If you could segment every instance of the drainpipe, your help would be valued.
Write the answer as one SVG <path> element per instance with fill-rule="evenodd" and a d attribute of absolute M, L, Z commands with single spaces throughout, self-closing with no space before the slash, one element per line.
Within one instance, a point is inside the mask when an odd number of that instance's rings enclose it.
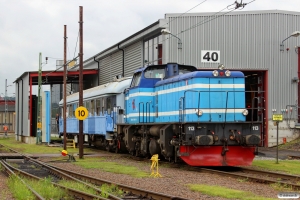
<path fill-rule="evenodd" d="M 298 81 L 298 113 L 297 111 L 298 115 L 297 117 L 298 119 L 298 123 L 300 123 L 300 82 Z M 298 79 L 299 81 L 300 79 L 300 53 L 299 55 L 300 51 L 300 46 L 296 47 L 298 48 Z"/>
<path fill-rule="evenodd" d="M 100 84 L 99 78 L 100 70 L 100 66 L 99 61 L 96 60 L 94 56 L 94 61 L 97 62 L 98 68 L 98 87 Z"/>
<path fill-rule="evenodd" d="M 21 136 L 23 136 L 23 106 L 24 108 L 23 101 L 24 103 L 23 99 L 22 100 L 21 98 L 22 103 L 21 110 L 22 111 L 21 114 Z M 22 98 L 23 98 L 23 79 L 21 79 L 22 81 Z"/>
<path fill-rule="evenodd" d="M 120 48 L 120 44 L 118 44 L 118 49 L 122 51 L 123 52 L 123 56 L 122 67 L 122 77 L 124 77 L 124 49 L 122 49 Z"/>
<path fill-rule="evenodd" d="M 19 94 L 20 96 L 19 91 L 19 82 L 17 82 L 18 88 L 17 97 L 18 95 L 17 104 L 17 141 L 19 141 L 19 119 L 20 117 L 19 118 L 20 114 L 19 105 L 20 101 L 20 97 Z M 15 101 L 16 103 L 16 98 Z"/>

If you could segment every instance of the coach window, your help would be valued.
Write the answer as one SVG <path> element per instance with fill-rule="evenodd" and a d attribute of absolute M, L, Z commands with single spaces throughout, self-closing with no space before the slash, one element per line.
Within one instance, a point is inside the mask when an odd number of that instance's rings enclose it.
<path fill-rule="evenodd" d="M 67 117 L 73 117 L 73 106 L 71 105 L 67 106 L 69 107 L 69 116 Z"/>
<path fill-rule="evenodd" d="M 95 102 L 94 100 L 91 100 L 91 116 L 94 116 L 95 112 L 94 114 L 95 110 L 95 104 L 94 106 Z"/>
<path fill-rule="evenodd" d="M 89 115 L 91 110 L 90 105 L 90 101 L 86 101 L 86 110 L 87 108 Z"/>
<path fill-rule="evenodd" d="M 141 78 L 141 74 L 143 73 L 139 72 L 135 74 L 134 75 L 134 76 L 132 80 L 130 88 L 131 87 L 135 87 L 139 85 Z"/>
<path fill-rule="evenodd" d="M 75 110 L 77 109 L 78 105 L 79 104 L 75 103 L 73 105 L 73 112 L 72 116 L 75 116 Z"/>
<path fill-rule="evenodd" d="M 100 106 L 101 101 L 102 100 L 98 99 L 96 101 L 96 110 L 98 117 L 100 115 L 101 109 L 101 104 Z"/>
<path fill-rule="evenodd" d="M 111 107 L 112 109 L 111 104 L 111 97 L 107 97 L 106 104 L 107 102 L 107 112 L 110 116 L 111 112 Z"/>
<path fill-rule="evenodd" d="M 106 97 L 103 97 L 102 100 L 102 106 L 101 104 L 102 110 L 103 115 L 104 113 L 106 110 L 105 111 L 106 105 L 105 107 L 106 103 Z"/>

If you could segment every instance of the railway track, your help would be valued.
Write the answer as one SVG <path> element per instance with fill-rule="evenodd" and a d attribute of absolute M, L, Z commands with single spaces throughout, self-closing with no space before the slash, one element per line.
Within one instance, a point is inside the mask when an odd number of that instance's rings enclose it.
<path fill-rule="evenodd" d="M 169 167 L 180 168 L 184 168 L 184 170 L 192 171 L 201 173 L 201 172 L 220 175 L 229 177 L 234 178 L 260 183 L 267 184 L 279 184 L 283 186 L 291 188 L 298 191 L 300 190 L 300 175 L 292 175 L 283 173 L 253 169 L 246 167 L 196 167 L 190 166 L 184 163 L 176 164 L 172 162 L 172 166 L 168 161 Z M 139 157 L 131 156 L 127 156 L 128 158 L 133 159 L 138 161 L 142 161 L 149 162 L 149 159 L 144 159 Z M 165 163 L 162 160 L 161 163 Z"/>
<path fill-rule="evenodd" d="M 69 195 L 75 199 L 79 198 L 88 200 L 89 199 L 112 199 L 116 200 L 127 199 L 133 199 L 154 200 L 158 199 L 163 200 L 186 200 L 186 199 L 178 197 L 171 196 L 151 191 L 144 190 L 112 182 L 105 180 L 98 179 L 88 176 L 67 170 L 55 167 L 43 162 L 33 159 L 18 152 L 12 149 L 6 148 L 7 151 L 12 152 L 19 155 L 24 157 L 22 159 L 14 160 L 13 164 L 7 161 L 11 159 L 4 159 L 0 160 L 1 165 L 5 168 L 5 172 L 8 174 L 20 174 L 23 176 L 38 180 L 51 176 L 52 184 L 56 187 L 64 189 Z M 96 191 L 97 195 L 91 194 L 84 192 L 65 187 L 59 184 L 59 181 L 63 179 L 70 180 L 75 182 L 79 182 Z M 104 198 L 100 196 L 102 191 L 98 187 L 104 184 L 115 185 L 119 189 L 124 190 L 124 195 L 121 197 L 116 196 L 113 194 L 108 194 L 108 198 Z M 37 199 L 45 199 L 28 185 L 27 184 L 27 188 L 32 191 L 33 194 L 36 194 Z M 18 167 L 14 167 L 17 165 Z"/>
<path fill-rule="evenodd" d="M 288 158 L 294 160 L 300 160 L 300 156 L 288 155 Z"/>
<path fill-rule="evenodd" d="M 268 184 L 279 184 L 283 186 L 292 188 L 293 189 L 298 191 L 300 188 L 300 176 L 281 173 L 268 171 L 253 169 L 251 169 L 247 167 L 226 167 L 224 168 L 220 167 L 218 168 L 200 168 L 199 170 L 203 172 L 206 172 L 219 175 L 242 179 L 254 182 Z"/>

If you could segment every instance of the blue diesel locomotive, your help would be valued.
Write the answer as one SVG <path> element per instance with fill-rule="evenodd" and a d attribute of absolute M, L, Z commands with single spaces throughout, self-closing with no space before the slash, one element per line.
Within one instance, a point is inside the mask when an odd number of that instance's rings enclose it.
<path fill-rule="evenodd" d="M 85 141 L 96 146 L 103 147 L 110 151 L 127 151 L 133 155 L 140 156 L 149 156 L 158 154 L 171 161 L 176 161 L 180 159 L 190 165 L 197 166 L 224 166 L 251 165 L 258 147 L 261 143 L 262 125 L 261 121 L 245 120 L 249 112 L 246 108 L 245 79 L 243 72 L 225 70 L 222 64 L 218 70 L 208 71 L 198 71 L 196 67 L 172 63 L 167 64 L 149 66 L 136 70 L 132 78 L 122 78 L 110 83 L 87 90 L 83 92 L 84 105 L 89 111 L 90 115 L 84 122 Z M 77 141 L 78 127 L 78 120 L 72 116 L 78 104 L 78 93 L 67 97 L 67 101 L 69 117 L 67 119 L 67 129 L 68 137 L 74 137 Z M 63 131 L 62 122 L 59 129 Z"/>

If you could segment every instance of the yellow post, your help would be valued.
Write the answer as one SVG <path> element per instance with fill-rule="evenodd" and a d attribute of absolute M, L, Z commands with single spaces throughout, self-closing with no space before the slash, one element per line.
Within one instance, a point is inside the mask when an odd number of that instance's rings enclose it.
<path fill-rule="evenodd" d="M 152 161 L 151 168 L 150 166 L 151 172 L 150 177 L 163 177 L 159 174 L 158 169 L 158 159 L 159 161 L 158 156 L 158 154 L 156 154 L 152 156 L 150 160 Z M 155 171 L 156 168 L 156 173 Z"/>

